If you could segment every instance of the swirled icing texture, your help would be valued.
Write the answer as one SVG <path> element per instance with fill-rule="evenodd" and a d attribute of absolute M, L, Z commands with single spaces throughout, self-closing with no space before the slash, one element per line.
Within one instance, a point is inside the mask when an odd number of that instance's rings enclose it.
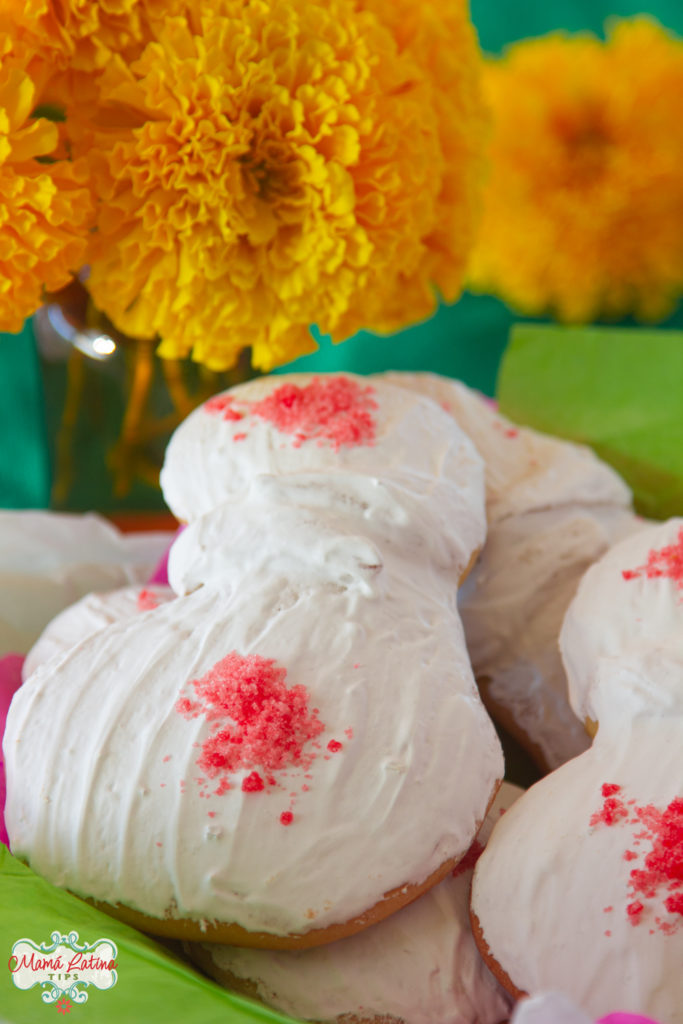
<path fill-rule="evenodd" d="M 25 653 L 37 639 L 44 628 L 58 613 L 91 591 L 111 589 L 146 580 L 169 542 L 170 534 L 152 533 L 123 535 L 110 523 L 95 514 L 65 514 L 43 511 L 20 511 L 0 510 L 0 653 L 13 652 Z"/>
<path fill-rule="evenodd" d="M 113 623 L 130 619 L 142 611 L 149 610 L 176 597 L 170 587 L 154 585 L 120 588 L 113 591 L 89 594 L 57 615 L 46 627 L 27 655 L 23 667 L 22 674 L 24 681 L 42 664 L 53 657 L 62 655 L 82 640 Z"/>
<path fill-rule="evenodd" d="M 578 716 L 602 722 L 606 705 L 599 692 L 594 666 L 603 658 L 626 660 L 635 665 L 646 656 L 649 662 L 647 690 L 654 701 L 663 690 L 683 709 L 683 692 L 680 681 L 683 676 L 683 590 L 676 578 L 677 571 L 683 572 L 683 545 L 680 538 L 683 518 L 645 527 L 612 548 L 586 573 L 568 610 L 560 636 L 560 646 L 568 680 L 570 700 Z M 652 553 L 653 566 L 647 570 Z M 663 552 L 660 566 L 657 555 Z"/>
<path fill-rule="evenodd" d="M 216 400 L 195 410 L 176 430 L 167 449 L 161 480 L 165 499 L 176 516 L 188 522 L 244 492 L 252 478 L 264 474 L 281 477 L 293 474 L 339 473 L 397 484 L 443 507 L 441 514 L 456 522 L 466 494 L 470 503 L 482 502 L 481 461 L 469 439 L 439 407 L 419 395 L 411 395 L 386 383 L 348 375 L 315 377 L 301 374 L 261 378 L 233 388 L 227 395 L 241 419 L 225 419 L 215 411 Z M 373 436 L 352 444 L 334 445 L 318 438 L 300 443 L 296 435 L 282 432 L 270 421 L 249 411 L 284 386 L 311 387 L 316 381 L 333 382 L 342 380 L 360 389 L 370 388 L 376 408 L 370 411 L 374 422 Z"/>
<path fill-rule="evenodd" d="M 443 599 L 450 602 L 456 616 L 455 585 L 484 541 L 484 518 L 472 489 L 452 492 L 451 506 L 445 510 L 441 504 L 394 483 L 357 474 L 314 473 L 277 477 L 266 475 L 255 477 L 238 498 L 227 502 L 190 524 L 172 547 L 169 559 L 169 581 L 178 594 L 188 593 L 207 582 L 233 577 L 236 572 L 280 572 L 285 578 L 298 575 L 304 563 L 308 573 L 324 578 L 349 556 L 349 533 L 353 534 L 358 559 L 369 563 L 385 551 L 395 559 L 414 563 L 411 569 L 426 587 L 443 591 Z M 456 501 L 460 504 L 457 521 L 444 521 L 444 511 L 452 512 Z"/>
<path fill-rule="evenodd" d="M 531 787 L 499 822 L 475 870 L 471 902 L 491 954 L 519 990 L 531 993 L 552 989 L 569 994 L 585 1012 L 596 1018 L 615 1009 L 646 1014 L 671 1024 L 683 1022 L 683 916 L 667 911 L 662 894 L 647 900 L 637 924 L 630 915 L 632 870 L 642 868 L 648 848 L 641 823 L 632 822 L 630 808 L 653 806 L 661 812 L 683 795 L 683 763 L 680 756 L 683 721 L 680 711 L 644 701 L 626 706 L 619 702 L 629 687 L 630 667 L 604 660 L 600 665 L 601 689 L 613 711 L 601 724 L 592 748 Z M 611 825 L 599 821 L 605 783 L 609 792 L 616 786 L 630 814 L 614 816 Z"/>
<path fill-rule="evenodd" d="M 253 982 L 263 1003 L 299 1019 L 327 1022 L 343 1017 L 364 1020 L 394 1018 L 409 1024 L 499 1024 L 509 1016 L 511 1002 L 485 966 L 474 943 L 469 922 L 469 891 L 473 867 L 463 867 L 409 906 L 362 933 L 313 950 L 283 953 L 203 944 L 219 972 L 228 971 L 233 977 Z M 477 837 L 477 850 L 486 843 L 494 823 L 522 792 L 519 788 L 504 782 Z M 187 944 L 187 950 L 192 958 L 194 944 Z"/>
<path fill-rule="evenodd" d="M 8 778 L 7 823 L 13 850 L 54 883 L 107 902 L 120 902 L 149 914 L 235 922 L 247 929 L 286 935 L 346 921 L 372 907 L 393 887 L 422 882 L 443 863 L 467 851 L 503 768 L 499 743 L 476 691 L 451 588 L 433 588 L 434 573 L 404 552 L 396 553 L 352 532 L 337 537 L 334 556 L 321 568 L 315 551 L 331 533 L 320 513 L 305 530 L 292 530 L 289 518 L 264 533 L 257 522 L 245 550 L 261 547 L 261 558 L 221 564 L 220 581 L 209 581 L 189 595 L 105 629 L 38 669 L 19 691 L 10 710 L 4 744 Z M 287 685 L 304 685 L 325 727 L 313 767 L 275 772 L 277 785 L 259 793 L 242 791 L 240 773 L 226 792 L 199 797 L 198 748 L 210 734 L 206 718 L 186 718 L 174 709 L 184 687 L 233 651 L 273 659 L 287 671 Z M 279 815 L 290 807 L 295 793 L 292 824 L 284 829 Z M 285 543 L 292 557 L 284 568 L 275 557 Z M 343 746 L 328 756 L 324 749 L 331 738 Z"/>
<path fill-rule="evenodd" d="M 483 397 L 460 383 L 431 374 L 391 373 L 385 379 L 432 397 L 457 420 L 485 460 L 488 532 L 486 545 L 460 594 L 460 607 L 475 675 L 480 680 L 490 711 L 521 737 L 544 769 L 552 769 L 587 748 L 589 740 L 567 701 L 567 681 L 557 646 L 563 616 L 584 571 L 616 540 L 638 528 L 639 522 L 628 507 L 631 494 L 615 472 L 586 448 L 512 424 Z"/>

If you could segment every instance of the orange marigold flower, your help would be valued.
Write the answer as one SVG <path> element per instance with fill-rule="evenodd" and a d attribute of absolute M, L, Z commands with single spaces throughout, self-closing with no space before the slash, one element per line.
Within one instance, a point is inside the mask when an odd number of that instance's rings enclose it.
<path fill-rule="evenodd" d="M 96 0 L 3 0 L 0 12 L 0 31 L 10 31 L 16 43 L 29 47 L 51 61 L 54 67 L 91 71 L 104 67 L 113 51 L 130 60 L 137 56 L 166 17 L 180 12 L 184 6 L 183 0 Z"/>
<path fill-rule="evenodd" d="M 558 34 L 513 45 L 502 60 L 489 62 L 485 74 L 485 88 L 494 119 L 489 154 L 491 171 L 485 193 L 483 222 L 470 267 L 470 283 L 476 290 L 497 293 L 525 314 L 550 314 L 566 322 L 587 322 L 599 317 L 615 318 L 631 313 L 643 319 L 656 319 L 668 314 L 683 290 L 683 123 L 680 107 L 683 90 L 683 43 L 648 18 L 612 23 L 606 44 L 586 34 L 572 36 Z"/>
<path fill-rule="evenodd" d="M 88 286 L 95 301 L 120 329 L 138 337 L 161 337 L 161 355 L 192 357 L 218 370 L 233 365 L 241 349 L 251 345 L 254 365 L 266 370 L 315 347 L 308 329 L 313 322 L 339 340 L 361 327 L 387 332 L 434 311 L 436 286 L 449 301 L 457 297 L 473 232 L 484 118 L 478 88 L 477 49 L 464 0 L 445 5 L 437 0 L 223 0 L 210 11 L 198 0 L 189 20 L 172 18 L 135 63 L 112 59 L 101 77 L 101 116 L 89 157 L 102 202 L 92 246 Z"/>
<path fill-rule="evenodd" d="M 74 165 L 53 158 L 59 143 L 57 126 L 46 119 L 31 117 L 36 101 L 36 84 L 14 57 L 6 55 L 0 59 L 0 240 L 0 330 L 15 332 L 21 329 L 24 320 L 39 307 L 44 290 L 54 291 L 64 286 L 82 263 L 92 211 L 91 197 Z M 40 162 L 46 158 L 54 162 Z"/>

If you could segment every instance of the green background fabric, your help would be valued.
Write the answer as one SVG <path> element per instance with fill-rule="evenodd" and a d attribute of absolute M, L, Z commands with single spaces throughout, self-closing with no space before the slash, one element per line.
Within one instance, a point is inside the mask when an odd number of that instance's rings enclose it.
<path fill-rule="evenodd" d="M 0 506 L 7 508 L 47 507 L 50 491 L 50 470 L 40 368 L 30 323 L 18 335 L 0 335 L 0 379 L 2 390 L 0 403 Z"/>

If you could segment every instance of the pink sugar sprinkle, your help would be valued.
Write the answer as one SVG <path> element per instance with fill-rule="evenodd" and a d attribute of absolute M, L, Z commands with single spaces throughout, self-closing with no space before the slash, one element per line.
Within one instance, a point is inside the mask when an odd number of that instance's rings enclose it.
<path fill-rule="evenodd" d="M 343 446 L 351 447 L 371 444 L 375 438 L 376 423 L 371 411 L 379 407 L 371 396 L 376 392 L 372 386 L 361 387 L 357 381 L 343 376 L 315 379 L 302 387 L 288 382 L 273 391 L 259 402 L 253 403 L 250 410 L 252 414 L 266 420 L 279 431 L 294 436 L 293 447 L 300 447 L 305 441 L 316 440 L 329 443 L 336 452 Z"/>
<path fill-rule="evenodd" d="M 645 906 L 639 901 L 635 901 L 627 905 L 626 912 L 630 920 L 635 924 L 639 923 Z"/>
<path fill-rule="evenodd" d="M 137 598 L 137 607 L 138 611 L 155 610 L 159 605 L 158 597 L 151 591 L 147 589 L 141 589 Z"/>
<path fill-rule="evenodd" d="M 504 436 L 509 439 L 513 439 L 519 437 L 519 430 L 515 428 L 507 428 L 504 432 Z"/>
<path fill-rule="evenodd" d="M 660 915 L 655 917 L 656 927 L 665 934 L 673 934 L 683 923 L 683 797 L 674 798 L 663 811 L 652 805 L 634 806 L 632 818 L 622 801 L 613 795 L 622 788 L 606 783 L 602 788 L 603 808 L 591 817 L 590 824 L 613 826 L 618 823 L 639 826 L 641 830 L 632 837 L 631 845 L 638 846 L 640 840 L 649 842 L 649 849 L 644 855 L 627 848 L 622 856 L 625 861 L 634 861 L 643 855 L 642 866 L 632 868 L 629 874 L 628 887 L 629 902 L 626 906 L 627 917 L 633 925 L 640 924 L 650 901 L 663 899 L 664 910 L 677 917 L 673 922 L 664 920 Z"/>
<path fill-rule="evenodd" d="M 234 397 L 227 394 L 220 394 L 213 397 L 206 402 L 203 407 L 204 411 L 211 414 L 220 414 L 225 421 L 239 421 L 244 417 L 244 413 L 233 408 Z"/>
<path fill-rule="evenodd" d="M 171 755 L 167 755 L 163 758 L 163 762 L 166 763 L 170 761 L 171 759 Z"/>
<path fill-rule="evenodd" d="M 621 787 L 617 785 L 605 783 L 602 787 L 602 794 L 604 799 L 602 808 L 591 816 L 590 823 L 591 827 L 601 824 L 612 825 L 617 821 L 628 816 L 629 812 L 621 799 L 613 795 L 620 791 Z"/>
<path fill-rule="evenodd" d="M 281 813 L 280 818 L 280 823 L 284 826 L 288 826 L 292 823 L 293 819 L 293 813 L 290 811 L 286 811 Z"/>
<path fill-rule="evenodd" d="M 483 852 L 484 848 L 476 838 L 464 856 L 455 867 L 452 872 L 453 877 L 457 877 L 469 870 L 473 870 L 479 858 Z"/>
<path fill-rule="evenodd" d="M 338 752 L 343 749 L 343 744 L 336 740 L 332 739 L 327 743 L 327 748 L 330 752 L 334 753 Z"/>
<path fill-rule="evenodd" d="M 264 788 L 264 782 L 261 776 L 255 771 L 254 771 L 243 779 L 241 788 L 243 792 L 261 792 Z"/>
<path fill-rule="evenodd" d="M 215 811 L 211 811 L 207 812 L 207 814 L 208 817 L 213 818 L 215 817 L 216 813 Z"/>
<path fill-rule="evenodd" d="M 247 433 L 243 432 L 240 432 L 233 435 L 233 442 L 239 442 L 245 440 L 247 437 Z"/>
<path fill-rule="evenodd" d="M 308 708 L 309 694 L 305 687 L 299 685 L 288 688 L 285 683 L 286 671 L 272 660 L 255 655 L 243 656 L 233 651 L 215 665 L 202 678 L 190 681 L 196 697 L 195 702 L 183 696 L 175 703 L 176 710 L 186 718 L 193 718 L 200 714 L 219 727 L 201 744 L 201 754 L 196 763 L 208 779 L 219 778 L 218 796 L 230 788 L 229 776 L 238 771 L 259 768 L 264 770 L 269 784 L 275 781 L 270 773 L 294 766 L 310 767 L 314 755 L 304 752 L 304 747 L 324 730 L 324 725 Z M 263 779 L 255 770 L 242 781 L 242 791 L 255 792 L 264 789 Z"/>
<path fill-rule="evenodd" d="M 658 578 L 668 578 L 674 580 L 678 589 L 683 589 L 683 527 L 681 526 L 675 543 L 663 547 L 659 550 L 650 550 L 646 563 L 634 569 L 627 569 L 622 571 L 622 577 L 628 581 L 645 575 L 647 579 Z"/>
<path fill-rule="evenodd" d="M 353 729 L 349 727 L 344 730 L 345 735 L 346 735 L 349 740 L 353 739 Z"/>

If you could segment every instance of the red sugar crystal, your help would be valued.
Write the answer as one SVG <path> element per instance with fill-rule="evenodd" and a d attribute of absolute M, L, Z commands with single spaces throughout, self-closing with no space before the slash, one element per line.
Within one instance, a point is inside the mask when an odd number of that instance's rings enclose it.
<path fill-rule="evenodd" d="M 676 913 L 683 916 L 683 893 L 678 893 L 669 897 L 665 901 L 665 908 L 671 913 Z"/>
<path fill-rule="evenodd" d="M 613 795 L 621 790 L 621 787 L 615 784 L 610 784 L 604 783 L 601 790 L 604 799 L 602 808 L 591 816 L 590 825 L 595 826 L 599 824 L 604 824 L 609 826 L 613 825 L 618 821 L 628 816 L 629 812 L 621 799 Z"/>
<path fill-rule="evenodd" d="M 308 711 L 309 692 L 302 685 L 286 687 L 286 670 L 271 659 L 265 659 L 257 655 L 243 656 L 233 651 L 215 665 L 201 678 L 190 682 L 197 700 L 182 697 L 175 703 L 176 710 L 188 719 L 202 713 L 209 722 L 219 727 L 203 742 L 197 764 L 209 779 L 220 777 L 219 788 L 213 792 L 221 793 L 230 788 L 228 776 L 242 769 L 263 768 L 270 784 L 272 771 L 293 766 L 309 767 L 313 756 L 304 754 L 304 746 L 322 732 L 324 727 L 315 714 Z M 242 789 L 253 792 L 263 788 L 263 779 L 255 771 L 243 780 Z"/>
<path fill-rule="evenodd" d="M 659 550 L 651 550 L 648 555 L 647 562 L 643 565 L 635 568 L 621 571 L 623 578 L 628 581 L 644 575 L 648 578 L 668 578 L 674 580 L 678 589 L 683 589 L 683 526 L 679 530 L 676 542 L 665 546 Z"/>
<path fill-rule="evenodd" d="M 264 782 L 258 772 L 254 771 L 243 779 L 241 789 L 245 792 L 258 792 L 264 789 Z"/>
<path fill-rule="evenodd" d="M 139 593 L 137 599 L 137 608 L 139 612 L 156 609 L 159 605 L 157 597 L 153 592 L 143 588 Z"/>
<path fill-rule="evenodd" d="M 241 432 L 233 435 L 233 441 L 238 442 L 245 440 L 247 437 L 247 433 L 243 432 Z"/>
<path fill-rule="evenodd" d="M 330 752 L 335 753 L 341 750 L 343 747 L 342 743 L 336 740 L 332 739 L 327 743 L 327 748 Z"/>
<path fill-rule="evenodd" d="M 284 826 L 288 826 L 292 823 L 293 819 L 293 813 L 290 811 L 286 811 L 281 813 L 280 818 L 280 823 Z"/>
<path fill-rule="evenodd" d="M 457 877 L 465 872 L 474 868 L 479 858 L 483 852 L 484 848 L 476 838 L 464 856 L 455 867 L 452 873 L 453 877 Z"/>
<path fill-rule="evenodd" d="M 225 421 L 240 421 L 245 414 L 233 408 L 232 404 L 234 400 L 233 396 L 224 394 L 215 396 L 207 401 L 203 407 L 205 411 L 211 414 L 220 414 Z"/>
<path fill-rule="evenodd" d="M 300 447 L 303 442 L 315 439 L 328 443 L 337 451 L 343 446 L 356 446 L 370 444 L 374 440 L 376 425 L 372 412 L 378 407 L 373 398 L 374 390 L 371 386 L 361 387 L 357 381 L 341 376 L 324 379 L 316 378 L 303 387 L 287 382 L 258 402 L 251 404 L 251 413 L 268 421 L 280 432 L 294 435 L 294 447 Z"/>
<path fill-rule="evenodd" d="M 628 916 L 634 924 L 638 923 L 640 921 L 644 906 L 641 901 L 635 901 L 627 905 L 626 911 Z"/>

